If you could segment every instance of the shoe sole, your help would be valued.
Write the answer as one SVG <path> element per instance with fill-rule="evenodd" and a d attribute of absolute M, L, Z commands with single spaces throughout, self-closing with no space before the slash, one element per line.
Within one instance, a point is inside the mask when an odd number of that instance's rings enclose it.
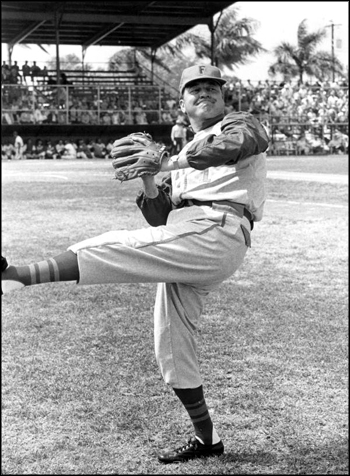
<path fill-rule="evenodd" d="M 164 460 L 159 457 L 158 456 L 158 461 L 163 464 L 178 464 L 185 463 L 192 460 L 198 459 L 202 459 L 210 457 L 218 457 L 224 454 L 224 449 L 223 451 L 219 453 L 220 452 L 209 454 L 199 455 L 197 456 L 186 458 L 181 459 L 177 460 Z"/>

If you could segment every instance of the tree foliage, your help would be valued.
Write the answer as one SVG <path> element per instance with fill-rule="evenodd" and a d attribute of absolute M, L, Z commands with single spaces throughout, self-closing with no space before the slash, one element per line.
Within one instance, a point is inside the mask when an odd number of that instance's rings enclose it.
<path fill-rule="evenodd" d="M 67 54 L 67 55 L 60 57 L 60 68 L 62 71 L 67 70 L 82 70 L 82 60 L 75 54 Z M 51 57 L 51 58 L 47 63 L 48 70 L 49 69 L 56 70 L 56 57 Z M 93 69 L 91 65 L 85 62 L 84 66 L 84 70 L 88 71 Z"/>
<path fill-rule="evenodd" d="M 313 32 L 309 32 L 307 26 L 307 20 L 305 19 L 298 25 L 297 36 L 297 45 L 293 45 L 288 42 L 282 42 L 272 51 L 277 61 L 271 65 L 269 69 L 269 73 L 272 77 L 279 73 L 286 78 L 299 77 L 300 82 L 303 82 L 304 75 L 313 76 L 321 80 L 328 79 L 333 69 L 335 73 L 342 74 L 343 66 L 339 60 L 330 53 L 323 51 L 317 50 L 326 35 L 326 30 L 323 28 Z"/>
<path fill-rule="evenodd" d="M 226 67 L 231 70 L 240 65 L 246 64 L 248 60 L 257 55 L 266 51 L 258 41 L 253 38 L 254 33 L 259 25 L 257 21 L 251 18 L 238 18 L 239 11 L 237 7 L 227 9 L 220 14 L 213 26 L 213 56 L 212 54 L 211 35 L 209 31 L 207 35 L 201 35 L 194 32 L 185 33 L 179 36 L 175 42 L 175 52 L 181 53 L 185 47 L 193 47 L 197 58 L 213 60 L 214 64 L 219 67 Z"/>
<path fill-rule="evenodd" d="M 133 48 L 125 48 L 115 53 L 109 60 L 109 70 L 123 67 L 130 68 L 134 67 L 136 56 L 140 66 L 149 70 L 153 61 L 154 71 L 165 79 L 168 84 L 177 87 L 182 70 L 199 60 L 210 61 L 212 55 L 210 31 L 207 27 L 205 34 L 195 28 L 190 31 L 184 33 L 172 41 L 159 48 L 156 52 L 152 52 L 148 49 L 138 49 L 137 53 Z M 226 67 L 230 70 L 245 63 L 254 56 L 266 51 L 258 41 L 253 38 L 254 33 L 259 25 L 257 21 L 250 18 L 238 19 L 238 7 L 231 7 L 220 13 L 214 22 L 214 64 L 219 67 Z"/>

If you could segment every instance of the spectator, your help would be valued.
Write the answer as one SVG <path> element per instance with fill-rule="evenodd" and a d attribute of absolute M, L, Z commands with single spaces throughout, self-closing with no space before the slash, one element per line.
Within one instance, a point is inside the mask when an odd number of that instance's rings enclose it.
<path fill-rule="evenodd" d="M 141 110 L 136 112 L 134 116 L 134 123 L 137 124 L 148 124 L 147 117 L 145 111 L 141 109 Z"/>
<path fill-rule="evenodd" d="M 37 84 L 37 77 L 40 76 L 41 72 L 41 68 L 36 64 L 36 61 L 33 61 L 33 65 L 31 67 L 31 75 L 33 84 Z"/>
<path fill-rule="evenodd" d="M 48 113 L 46 122 L 49 124 L 57 124 L 58 122 L 58 113 L 57 109 L 50 109 Z"/>
<path fill-rule="evenodd" d="M 70 85 L 71 83 L 68 79 L 65 73 L 61 71 L 60 76 L 59 84 L 64 85 Z"/>
<path fill-rule="evenodd" d="M 328 145 L 330 150 L 331 154 L 335 153 L 339 154 L 344 153 L 344 154 L 348 152 L 349 139 L 348 135 L 344 134 L 340 131 L 336 129 L 331 140 Z"/>
<path fill-rule="evenodd" d="M 2 84 L 9 84 L 10 82 L 10 69 L 6 61 L 3 61 L 2 66 Z"/>
<path fill-rule="evenodd" d="M 73 124 L 78 124 L 81 122 L 80 119 L 80 114 L 78 101 L 77 99 L 73 99 L 72 105 L 70 107 L 69 111 L 69 115 L 70 123 Z"/>
<path fill-rule="evenodd" d="M 37 140 L 36 149 L 36 158 L 40 160 L 44 160 L 46 157 L 46 147 L 43 141 L 44 140 L 39 139 Z"/>
<path fill-rule="evenodd" d="M 33 116 L 34 114 L 34 122 L 37 124 L 41 124 L 47 122 L 47 116 L 44 114 L 43 113 L 41 108 L 40 108 L 38 104 L 34 111 Z"/>
<path fill-rule="evenodd" d="M 90 144 L 90 149 L 92 153 L 94 158 L 104 159 L 106 157 L 107 153 L 107 152 L 103 143 L 102 145 L 101 139 L 96 139 L 96 141 L 92 141 Z"/>
<path fill-rule="evenodd" d="M 48 73 L 47 66 L 44 66 L 41 72 L 41 74 L 43 78 L 44 82 L 46 82 L 47 83 L 49 78 L 48 75 L 49 77 Z"/>
<path fill-rule="evenodd" d="M 172 115 L 171 117 L 170 111 L 166 110 L 162 110 L 161 113 L 161 118 L 163 123 L 171 123 L 173 122 Z"/>
<path fill-rule="evenodd" d="M 80 139 L 78 142 L 77 157 L 77 159 L 92 159 L 93 157 L 93 156 L 89 148 L 83 139 Z"/>
<path fill-rule="evenodd" d="M 14 144 L 15 150 L 15 154 L 14 159 L 16 160 L 20 160 L 24 159 L 23 152 L 24 154 L 24 143 L 22 137 L 17 133 L 19 132 L 15 131 L 13 133 L 15 139 Z"/>
<path fill-rule="evenodd" d="M 9 78 L 10 84 L 18 84 L 19 80 L 21 80 L 21 76 L 19 72 L 19 67 L 16 60 L 14 63 L 11 67 L 10 70 L 10 76 Z"/>
<path fill-rule="evenodd" d="M 112 111 L 109 111 L 111 112 L 110 114 L 107 110 L 103 115 L 102 114 L 101 121 L 102 125 L 111 125 L 112 123 L 112 116 Z"/>
<path fill-rule="evenodd" d="M 186 130 L 183 122 L 179 117 L 176 121 L 175 125 L 172 127 L 171 132 L 171 140 L 173 145 L 172 150 L 172 155 L 176 155 L 181 151 L 184 146 L 186 142 Z"/>
<path fill-rule="evenodd" d="M 2 159 L 7 160 L 12 160 L 15 158 L 16 152 L 15 147 L 9 140 L 5 140 L 2 144 Z"/>
<path fill-rule="evenodd" d="M 113 147 L 113 142 L 115 142 L 111 139 L 109 139 L 107 144 L 106 147 L 106 151 L 107 153 L 106 158 L 112 158 L 110 154 Z"/>
<path fill-rule="evenodd" d="M 48 75 L 47 80 L 47 85 L 55 85 L 57 84 L 55 78 L 52 76 Z"/>
<path fill-rule="evenodd" d="M 56 151 L 51 141 L 52 140 L 48 140 L 46 145 L 45 158 L 50 160 L 52 159 L 56 159 L 57 153 L 56 155 Z"/>
<path fill-rule="evenodd" d="M 91 123 L 90 120 L 90 115 L 88 110 L 83 110 L 81 114 L 80 119 L 82 124 L 86 124 L 87 125 Z"/>
<path fill-rule="evenodd" d="M 118 110 L 116 109 L 116 105 L 114 110 L 113 108 L 113 110 L 111 116 L 111 120 L 113 125 L 121 125 L 125 123 L 125 116 L 123 112 L 124 111 Z"/>
<path fill-rule="evenodd" d="M 58 124 L 66 124 L 70 123 L 67 121 L 67 112 L 64 107 L 60 106 L 58 110 L 57 108 L 57 114 Z"/>
<path fill-rule="evenodd" d="M 34 144 L 33 143 L 32 139 L 28 139 L 27 143 L 25 145 L 25 151 L 24 149 L 25 158 L 28 160 L 36 159 L 37 158 L 36 153 L 36 148 Z"/>
<path fill-rule="evenodd" d="M 28 85 L 27 78 L 30 78 L 31 74 L 31 69 L 28 63 L 28 61 L 25 61 L 25 63 L 22 67 L 22 72 L 23 82 Z"/>
<path fill-rule="evenodd" d="M 62 159 L 70 160 L 78 158 L 77 157 L 77 151 L 75 147 L 70 139 L 66 139 L 64 143 L 64 151 L 62 155 L 61 156 Z"/>
<path fill-rule="evenodd" d="M 59 140 L 55 146 L 56 156 L 57 159 L 60 159 L 64 152 L 65 148 L 65 147 L 62 140 Z"/>
<path fill-rule="evenodd" d="M 34 124 L 35 122 L 34 116 L 31 110 L 27 108 L 20 111 L 18 111 L 18 122 L 21 124 Z"/>

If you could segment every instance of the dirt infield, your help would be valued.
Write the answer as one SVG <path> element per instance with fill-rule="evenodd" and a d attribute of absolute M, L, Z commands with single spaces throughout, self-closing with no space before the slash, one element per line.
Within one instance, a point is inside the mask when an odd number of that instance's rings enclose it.
<path fill-rule="evenodd" d="M 315 173 L 288 172 L 278 171 L 271 171 L 267 173 L 267 177 L 272 179 L 289 180 L 299 181 L 320 182 L 327 183 L 348 184 L 348 176 L 346 175 L 327 174 Z"/>

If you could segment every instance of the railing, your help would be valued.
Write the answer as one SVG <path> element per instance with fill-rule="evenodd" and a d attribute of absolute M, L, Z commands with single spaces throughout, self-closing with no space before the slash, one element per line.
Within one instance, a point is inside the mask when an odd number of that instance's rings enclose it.
<path fill-rule="evenodd" d="M 126 84 L 66 85 L 7 85 L 2 85 L 1 93 L 2 109 L 2 124 L 29 124 L 68 125 L 72 124 L 95 125 L 161 124 L 173 124 L 180 113 L 177 100 L 173 99 L 161 86 L 130 85 Z M 307 150 L 311 150 L 315 153 L 326 153 L 331 151 L 327 144 L 334 142 L 334 138 L 343 135 L 348 137 L 349 127 L 347 122 L 336 122 L 326 118 L 313 121 L 309 120 L 306 115 L 301 114 L 297 116 L 277 116 L 266 112 L 256 116 L 270 129 L 271 144 L 269 150 L 269 154 L 276 155 L 287 155 L 297 153 Z"/>
<path fill-rule="evenodd" d="M 336 153 L 340 151 L 345 154 L 348 150 L 349 123 L 327 122 L 323 124 L 312 124 L 300 121 L 298 122 L 288 122 L 276 124 L 270 124 L 270 138 L 271 140 L 268 151 L 268 155 L 301 155 L 318 154 L 323 155 Z"/>
<path fill-rule="evenodd" d="M 176 120 L 177 114 L 177 106 L 169 108 L 166 102 L 171 99 L 161 86 L 141 86 L 105 84 L 92 86 L 74 85 L 57 86 L 44 84 L 40 86 L 34 85 L 30 86 L 20 85 L 2 85 L 2 124 L 82 124 L 102 125 L 117 124 L 147 124 L 170 123 Z"/>

